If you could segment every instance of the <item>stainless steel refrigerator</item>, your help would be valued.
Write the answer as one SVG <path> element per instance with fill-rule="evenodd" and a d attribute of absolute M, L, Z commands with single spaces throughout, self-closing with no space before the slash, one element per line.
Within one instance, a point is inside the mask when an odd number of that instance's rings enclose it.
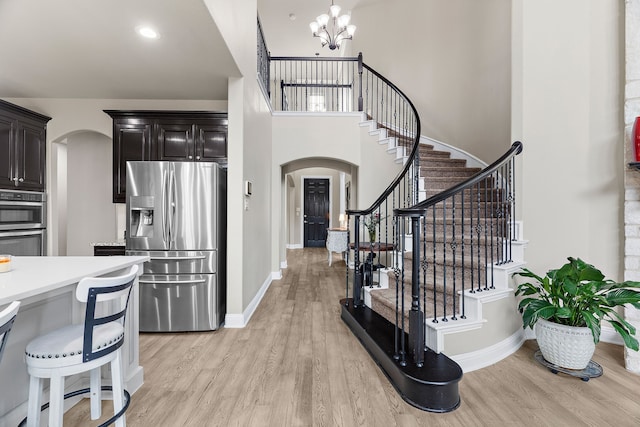
<path fill-rule="evenodd" d="M 143 275 L 139 278 L 140 296 L 140 330 L 148 332 L 201 331 L 218 329 L 223 321 L 226 310 L 226 171 L 216 163 L 192 162 L 129 161 L 127 165 L 127 190 L 126 209 L 127 215 L 126 254 L 131 255 L 148 255 L 152 259 L 145 264 Z"/>

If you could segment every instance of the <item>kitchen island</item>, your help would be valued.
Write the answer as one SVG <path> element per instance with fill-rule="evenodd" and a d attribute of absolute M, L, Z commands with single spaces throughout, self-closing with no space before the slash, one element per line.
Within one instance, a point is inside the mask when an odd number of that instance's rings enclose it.
<path fill-rule="evenodd" d="M 20 420 L 26 416 L 27 408 L 29 378 L 24 360 L 24 351 L 29 341 L 35 337 L 69 324 L 83 322 L 85 305 L 75 299 L 76 284 L 84 277 L 119 275 L 134 264 L 141 264 L 149 259 L 145 256 L 113 256 L 109 257 L 13 257 L 11 271 L 0 274 L 0 310 L 16 299 L 22 302 L 0 365 L 0 426 L 16 426 Z M 132 289 L 126 321 L 125 342 L 123 346 L 123 362 L 125 386 L 132 395 L 143 383 L 143 369 L 139 365 L 139 346 L 138 339 L 139 321 L 138 303 L 139 292 L 137 279 Z M 65 384 L 66 391 L 84 388 L 88 382 L 88 377 L 69 377 Z M 65 401 L 65 408 L 78 402 L 77 398 Z M 45 390 L 44 402 L 48 401 Z"/>

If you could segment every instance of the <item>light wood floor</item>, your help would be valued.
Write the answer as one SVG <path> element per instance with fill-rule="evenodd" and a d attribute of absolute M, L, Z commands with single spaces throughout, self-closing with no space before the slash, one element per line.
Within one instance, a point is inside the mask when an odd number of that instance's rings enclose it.
<path fill-rule="evenodd" d="M 288 265 L 282 279 L 273 282 L 247 327 L 243 329 L 223 329 L 212 333 L 142 334 L 140 355 L 146 383 L 133 396 L 127 415 L 127 426 L 465 426 L 640 426 L 640 377 L 625 370 L 622 347 L 604 343 L 598 345 L 594 359 L 604 367 L 604 376 L 587 382 L 561 375 L 554 375 L 534 362 L 535 341 L 528 342 L 514 355 L 488 368 L 465 374 L 460 384 L 461 406 L 451 413 L 439 414 L 423 412 L 405 403 L 340 318 L 339 298 L 344 297 L 345 265 L 335 257 L 332 267 L 328 267 L 326 250 L 320 249 L 289 250 Z M 99 424 L 89 420 L 88 399 L 65 414 L 65 426 L 86 426 Z M 110 402 L 104 405 L 104 412 L 111 412 Z"/>

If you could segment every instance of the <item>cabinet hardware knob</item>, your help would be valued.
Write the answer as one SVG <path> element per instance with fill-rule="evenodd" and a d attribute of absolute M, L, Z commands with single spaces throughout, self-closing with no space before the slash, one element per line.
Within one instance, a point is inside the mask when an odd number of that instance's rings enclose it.
<path fill-rule="evenodd" d="M 191 159 L 194 157 L 191 155 L 189 155 L 188 158 Z"/>
<path fill-rule="evenodd" d="M 18 180 L 19 182 L 23 182 L 24 180 L 24 178 L 19 178 Z"/>
<path fill-rule="evenodd" d="M 200 158 L 200 156 L 196 156 L 196 159 L 199 160 Z"/>
<path fill-rule="evenodd" d="M 18 177 L 14 177 L 13 180 L 14 181 L 18 181 Z"/>

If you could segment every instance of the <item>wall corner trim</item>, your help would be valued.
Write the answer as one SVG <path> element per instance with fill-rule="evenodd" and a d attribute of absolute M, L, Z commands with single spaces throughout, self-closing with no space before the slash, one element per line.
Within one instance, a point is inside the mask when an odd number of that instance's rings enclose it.
<path fill-rule="evenodd" d="M 224 328 L 243 328 L 247 325 L 258 306 L 272 282 L 272 280 L 279 280 L 282 276 L 280 271 L 276 272 L 272 272 L 263 283 L 262 285 L 246 309 L 240 314 L 227 313 L 225 316 L 225 321 Z"/>

